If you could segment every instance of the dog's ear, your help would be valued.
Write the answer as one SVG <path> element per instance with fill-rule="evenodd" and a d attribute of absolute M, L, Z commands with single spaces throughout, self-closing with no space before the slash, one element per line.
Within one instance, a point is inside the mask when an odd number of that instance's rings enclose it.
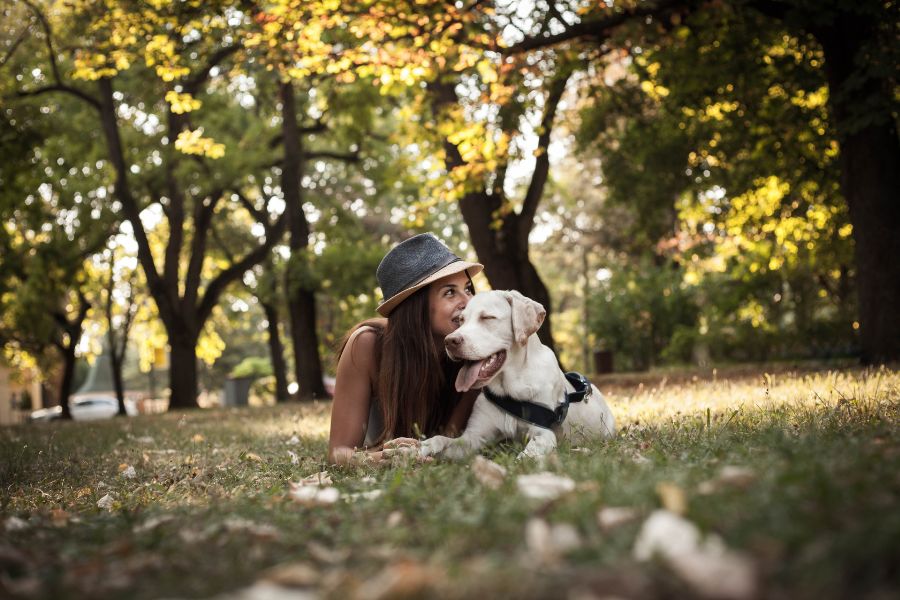
<path fill-rule="evenodd" d="M 541 304 L 528 298 L 515 290 L 504 292 L 511 306 L 511 315 L 513 335 L 516 343 L 523 346 L 527 344 L 528 337 L 538 331 L 546 315 L 546 311 Z"/>

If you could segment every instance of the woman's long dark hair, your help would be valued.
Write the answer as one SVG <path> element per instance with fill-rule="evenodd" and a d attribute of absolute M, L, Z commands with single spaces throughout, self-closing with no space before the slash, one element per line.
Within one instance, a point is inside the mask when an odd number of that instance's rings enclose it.
<path fill-rule="evenodd" d="M 376 444 L 397 437 L 417 437 L 439 434 L 446 425 L 461 396 L 453 385 L 461 365 L 451 361 L 432 333 L 430 318 L 428 285 L 417 291 L 398 305 L 391 313 L 389 319 L 371 319 L 358 324 L 350 333 L 366 325 L 376 330 L 375 360 L 378 376 L 376 393 L 385 426 Z M 346 337 L 338 355 L 338 361 L 346 346 Z"/>

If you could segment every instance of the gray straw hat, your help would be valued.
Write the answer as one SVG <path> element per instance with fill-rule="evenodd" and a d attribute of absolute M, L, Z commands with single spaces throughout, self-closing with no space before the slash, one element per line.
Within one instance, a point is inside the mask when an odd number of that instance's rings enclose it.
<path fill-rule="evenodd" d="M 377 307 L 378 313 L 386 317 L 401 302 L 419 289 L 441 278 L 464 271 L 471 277 L 483 270 L 483 265 L 464 261 L 453 253 L 431 233 L 417 235 L 402 242 L 387 253 L 377 268 L 376 276 L 385 300 Z"/>

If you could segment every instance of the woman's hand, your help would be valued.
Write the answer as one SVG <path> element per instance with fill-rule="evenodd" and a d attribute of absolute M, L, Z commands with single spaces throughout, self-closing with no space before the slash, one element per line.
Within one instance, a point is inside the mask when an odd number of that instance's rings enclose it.
<path fill-rule="evenodd" d="M 384 443 L 381 450 L 362 450 L 345 447 L 336 448 L 333 453 L 332 460 L 336 465 L 347 466 L 389 466 L 405 464 L 413 461 L 421 463 L 432 462 L 432 457 L 420 457 L 418 452 L 420 444 L 418 440 L 410 438 L 395 438 Z"/>

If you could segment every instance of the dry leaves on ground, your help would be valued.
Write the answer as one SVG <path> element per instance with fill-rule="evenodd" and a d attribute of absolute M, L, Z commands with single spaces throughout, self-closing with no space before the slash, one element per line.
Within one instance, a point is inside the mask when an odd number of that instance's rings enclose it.
<path fill-rule="evenodd" d="M 576 486 L 574 480 L 568 477 L 559 475 L 549 472 L 538 473 L 518 476 L 516 480 L 517 487 L 520 493 L 527 498 L 534 500 L 545 501 L 553 500 L 574 490 Z"/>
<path fill-rule="evenodd" d="M 711 534 L 704 538 L 695 524 L 668 510 L 656 510 L 644 523 L 632 550 L 636 559 L 644 561 L 657 557 L 680 578 L 703 597 L 745 600 L 756 596 L 756 570 L 753 561 L 743 554 L 729 550 L 718 536 Z"/>
<path fill-rule="evenodd" d="M 483 485 L 491 489 L 497 489 L 502 486 L 507 474 L 506 469 L 497 463 L 485 458 L 477 455 L 472 464 L 471 468 L 477 480 Z"/>

